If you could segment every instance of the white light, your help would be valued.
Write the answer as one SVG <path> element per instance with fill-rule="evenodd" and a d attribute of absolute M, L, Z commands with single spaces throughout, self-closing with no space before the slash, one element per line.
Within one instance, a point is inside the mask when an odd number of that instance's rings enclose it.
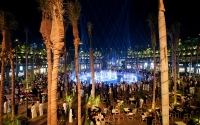
<path fill-rule="evenodd" d="M 137 82 L 138 80 L 135 74 L 133 73 L 120 73 L 115 71 L 107 70 L 101 70 L 100 72 L 96 72 L 94 73 L 95 75 L 95 82 L 103 82 L 116 81 L 118 78 L 118 76 L 121 76 L 120 81 L 124 81 L 129 83 L 133 82 Z M 86 72 L 84 73 L 79 74 L 80 81 L 84 81 L 82 82 L 89 80 L 90 80 L 91 83 L 91 72 Z M 71 79 L 76 82 L 76 79 L 75 74 L 76 73 L 72 74 Z M 119 82 L 118 80 L 117 82 Z"/>
<path fill-rule="evenodd" d="M 21 66 L 19 68 L 21 72 L 23 70 L 23 66 Z"/>

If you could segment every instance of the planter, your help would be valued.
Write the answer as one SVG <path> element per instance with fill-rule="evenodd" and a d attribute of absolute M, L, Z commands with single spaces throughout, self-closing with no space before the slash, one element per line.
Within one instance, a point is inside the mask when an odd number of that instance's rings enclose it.
<path fill-rule="evenodd" d="M 28 125 L 28 119 L 25 117 L 18 117 L 20 118 L 16 118 L 16 125 Z"/>

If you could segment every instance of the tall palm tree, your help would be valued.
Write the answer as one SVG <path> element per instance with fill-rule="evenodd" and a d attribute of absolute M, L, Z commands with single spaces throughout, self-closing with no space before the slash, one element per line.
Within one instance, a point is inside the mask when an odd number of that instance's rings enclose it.
<path fill-rule="evenodd" d="M 94 97 L 95 99 L 95 85 L 94 76 L 95 78 L 94 73 L 94 60 L 92 46 L 92 24 L 93 23 L 89 22 L 87 24 L 88 29 L 88 33 L 90 40 L 90 65 L 91 69 L 92 83 L 92 95 L 91 93 L 93 99 Z"/>
<path fill-rule="evenodd" d="M 195 68 L 196 66 L 195 73 L 195 74 L 199 74 L 199 70 L 198 61 L 199 56 L 200 44 L 200 35 L 198 35 L 197 43 L 196 54 L 197 52 L 196 57 L 196 64 Z"/>
<path fill-rule="evenodd" d="M 192 46 L 189 48 L 190 52 L 190 62 L 189 75 L 190 79 L 192 76 L 191 77 L 192 74 L 192 68 L 193 58 L 192 60 L 193 54 L 193 50 L 194 52 L 193 47 L 194 43 L 194 39 L 191 38 L 190 41 L 189 45 L 190 44 L 189 46 Z"/>
<path fill-rule="evenodd" d="M 64 23 L 63 16 L 64 12 L 63 7 L 63 1 L 61 0 L 51 0 L 50 4 L 51 8 L 52 24 L 51 30 L 50 39 L 52 42 L 53 60 L 52 80 L 51 91 L 51 113 L 50 124 L 53 125 L 57 125 L 57 89 L 58 75 L 58 71 L 60 56 L 62 52 L 64 44 Z"/>
<path fill-rule="evenodd" d="M 158 21 L 159 35 L 160 53 L 160 57 L 161 75 L 161 88 L 162 106 L 162 124 L 165 125 L 169 125 L 169 98 L 168 81 L 168 61 L 167 52 L 166 33 L 166 29 L 165 16 L 164 14 L 165 10 L 163 0 L 159 0 L 158 17 Z"/>
<path fill-rule="evenodd" d="M 64 47 L 64 84 L 66 88 L 65 89 L 66 98 L 68 96 L 68 92 L 69 90 L 68 86 L 67 71 L 67 55 L 68 57 L 66 46 L 66 35 L 64 35 L 64 44 L 65 42 Z M 69 22 L 66 18 L 64 21 L 64 32 L 65 34 L 67 30 L 69 25 Z"/>
<path fill-rule="evenodd" d="M 171 29 L 168 33 L 170 37 L 171 41 L 172 55 L 172 59 L 173 73 L 174 89 L 174 104 L 178 103 L 177 102 L 177 94 L 176 96 L 177 88 L 177 53 L 179 38 L 180 27 L 180 23 L 176 22 L 176 23 L 172 25 Z"/>
<path fill-rule="evenodd" d="M 13 54 L 14 51 L 12 46 L 11 35 L 10 37 L 10 32 L 7 32 L 6 36 L 8 41 L 10 45 L 8 46 L 10 46 L 8 52 L 8 59 L 9 57 L 11 67 L 12 75 L 11 81 L 12 85 L 12 93 L 11 91 L 12 95 L 12 101 L 11 99 L 12 103 L 11 101 L 12 107 L 12 118 L 14 118 L 15 114 L 15 75 L 14 62 L 13 57 L 14 59 L 14 52 Z"/>
<path fill-rule="evenodd" d="M 80 38 L 79 38 L 78 21 L 80 17 L 81 6 L 79 2 L 77 1 L 79 0 L 75 0 L 75 2 L 69 1 L 67 5 L 67 9 L 68 15 L 69 20 L 72 25 L 73 31 L 74 42 L 75 52 L 75 64 L 76 74 L 76 78 L 78 89 L 78 125 L 81 125 L 81 91 L 79 78 L 78 74 L 79 70 L 78 63 L 78 50 L 79 44 L 81 44 Z"/>
<path fill-rule="evenodd" d="M 42 35 L 47 52 L 47 56 L 48 68 L 47 67 L 48 73 L 48 105 L 47 120 L 47 124 L 51 125 L 51 94 L 52 78 L 52 57 L 51 59 L 52 55 L 51 48 L 52 44 L 50 40 L 50 37 L 52 25 L 52 21 L 50 7 L 47 1 L 49 0 L 38 0 L 38 1 L 40 4 L 40 9 L 42 12 L 42 19 L 40 28 L 40 32 Z"/>
<path fill-rule="evenodd" d="M 155 108 L 155 97 L 156 83 L 156 55 L 155 51 L 156 41 L 156 31 L 155 26 L 157 21 L 155 15 L 152 13 L 150 13 L 148 17 L 148 23 L 150 28 L 151 34 L 151 38 L 153 53 L 154 67 L 154 77 L 153 90 L 153 94 L 152 107 L 153 111 Z"/>
<path fill-rule="evenodd" d="M 17 23 L 14 19 L 11 13 L 6 12 L 2 11 L 0 11 L 0 31 L 2 35 L 3 38 L 2 43 L 1 61 L 1 74 L 0 93 L 0 124 L 3 124 L 3 102 L 4 92 L 5 74 L 5 65 L 7 57 L 9 57 L 11 62 L 12 72 L 12 105 L 12 117 L 14 117 L 14 109 L 15 101 L 14 94 L 15 94 L 13 90 L 15 89 L 14 83 L 15 75 L 13 74 L 14 72 L 13 54 L 11 43 L 10 32 L 10 31 L 16 28 L 17 24 Z"/>

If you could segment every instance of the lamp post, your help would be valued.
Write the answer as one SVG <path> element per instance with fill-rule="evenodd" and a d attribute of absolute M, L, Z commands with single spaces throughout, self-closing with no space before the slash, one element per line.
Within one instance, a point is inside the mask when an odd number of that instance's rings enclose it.
<path fill-rule="evenodd" d="M 136 72 L 138 75 L 138 63 L 139 59 L 138 54 L 138 45 L 134 47 L 136 47 L 136 55 L 137 53 L 136 57 L 137 55 L 136 60 Z"/>
<path fill-rule="evenodd" d="M 28 85 L 27 81 L 28 73 L 28 49 L 27 45 L 28 41 L 28 29 L 27 28 L 25 29 L 26 39 L 25 49 L 26 59 L 26 90 L 28 90 Z M 28 93 L 26 96 L 26 114 L 28 118 Z"/>
<path fill-rule="evenodd" d="M 190 47 L 190 65 L 189 72 L 189 76 L 191 79 L 192 66 L 192 58 L 193 54 L 192 56 L 193 51 L 193 48 L 191 49 Z M 193 39 L 191 37 L 190 41 L 191 43 L 191 47 L 193 47 L 193 43 Z M 190 38 L 189 36 L 188 38 Z"/>
<path fill-rule="evenodd" d="M 196 53 L 197 51 L 196 58 L 196 66 L 197 68 L 195 72 L 197 73 L 195 74 L 199 74 L 199 69 L 198 60 L 199 56 L 198 58 L 199 54 L 199 51 L 200 43 L 199 39 L 200 41 L 200 33 L 198 36 L 197 42 L 197 46 Z"/>
<path fill-rule="evenodd" d="M 37 47 L 38 46 L 34 43 L 32 46 L 33 55 L 32 64 L 32 76 L 34 80 L 35 78 L 34 73 L 35 59 L 35 50 Z"/>
<path fill-rule="evenodd" d="M 16 43 L 15 48 L 15 54 L 16 58 L 15 56 L 16 60 L 16 75 L 15 75 L 17 80 L 18 76 L 18 50 L 17 52 L 18 46 L 18 39 L 16 39 L 15 42 Z"/>

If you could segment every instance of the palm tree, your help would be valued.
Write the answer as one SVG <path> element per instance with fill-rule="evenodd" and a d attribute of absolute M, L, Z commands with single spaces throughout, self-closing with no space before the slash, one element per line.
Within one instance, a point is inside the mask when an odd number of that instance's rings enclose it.
<path fill-rule="evenodd" d="M 67 5 L 67 9 L 68 15 L 69 20 L 72 25 L 73 31 L 74 42 L 75 52 L 75 64 L 76 74 L 76 78 L 78 89 L 78 125 L 81 125 L 81 91 L 79 78 L 78 74 L 79 70 L 78 63 L 78 50 L 79 44 L 81 44 L 80 38 L 79 38 L 78 21 L 80 16 L 81 6 L 79 2 L 77 1 L 79 0 L 75 0 L 75 2 L 69 1 Z"/>
<path fill-rule="evenodd" d="M 12 72 L 12 105 L 12 117 L 14 117 L 14 111 L 15 99 L 14 94 L 15 96 L 14 90 L 15 88 L 14 83 L 15 75 L 13 74 L 14 72 L 13 52 L 12 48 L 11 44 L 12 46 L 10 35 L 10 30 L 16 29 L 17 23 L 14 19 L 11 13 L 6 12 L 2 11 L 0 11 L 0 30 L 2 34 L 3 39 L 2 42 L 1 62 L 1 75 L 0 94 L 0 124 L 3 124 L 3 102 L 4 92 L 5 74 L 5 65 L 7 57 L 9 57 L 11 62 Z"/>
<path fill-rule="evenodd" d="M 156 41 L 156 31 L 155 27 L 157 20 L 156 22 L 156 18 L 154 14 L 152 13 L 150 13 L 148 19 L 148 23 L 150 28 L 151 34 L 151 38 L 153 53 L 154 67 L 154 77 L 153 90 L 153 94 L 152 107 L 153 111 L 155 108 L 155 97 L 156 83 L 156 55 L 155 51 Z"/>
<path fill-rule="evenodd" d="M 40 28 L 40 32 L 42 35 L 44 42 L 45 46 L 46 45 L 47 54 L 48 70 L 47 68 L 48 72 L 48 105 L 47 120 L 47 124 L 51 125 L 51 94 L 52 78 L 52 60 L 51 55 L 52 57 L 51 50 L 51 46 L 52 44 L 50 40 L 50 37 L 52 25 L 52 20 L 51 16 L 50 7 L 47 1 L 49 0 L 38 0 L 38 1 L 40 4 L 40 9 L 42 12 L 42 19 Z"/>
<path fill-rule="evenodd" d="M 65 90 L 66 98 L 68 96 L 68 92 L 69 90 L 68 86 L 67 71 L 67 58 L 68 54 L 67 56 L 66 42 L 66 35 L 64 35 L 64 44 L 65 42 L 64 48 L 65 46 L 64 53 L 64 78 L 65 88 L 66 86 Z M 69 25 L 69 21 L 66 19 L 65 18 L 64 25 L 64 32 L 66 33 L 67 30 Z"/>
<path fill-rule="evenodd" d="M 165 16 L 164 14 L 165 10 L 163 0 L 159 0 L 158 17 L 158 24 L 159 32 L 160 54 L 160 58 L 161 76 L 161 88 L 162 106 L 162 124 L 165 125 L 169 125 L 169 98 L 168 81 L 168 62 L 167 51 L 166 34 L 166 29 Z"/>
<path fill-rule="evenodd" d="M 64 24 L 63 16 L 64 12 L 63 7 L 63 1 L 61 0 L 52 0 L 48 3 L 50 4 L 52 20 L 52 25 L 51 30 L 50 39 L 52 42 L 53 60 L 52 80 L 51 91 L 51 113 L 50 124 L 53 125 L 57 125 L 57 89 L 58 75 L 58 71 L 60 56 L 63 50 L 64 42 Z"/>
<path fill-rule="evenodd" d="M 187 46 L 191 46 L 189 47 L 190 55 L 190 63 L 189 76 L 191 79 L 192 75 L 191 77 L 192 71 L 192 65 L 193 61 L 192 56 L 193 58 L 193 52 L 194 50 L 193 49 L 194 39 L 191 38 L 190 41 L 191 42 L 187 44 L 191 44 Z"/>
<path fill-rule="evenodd" d="M 12 95 L 12 101 L 11 99 L 12 103 L 11 101 L 12 105 L 12 118 L 14 118 L 15 114 L 15 74 L 14 63 L 14 59 L 13 61 L 14 56 L 13 52 L 14 52 L 12 45 L 11 36 L 10 38 L 10 34 L 8 31 L 7 36 L 8 42 L 10 43 L 9 47 L 10 45 L 8 52 L 8 59 L 9 57 L 11 67 L 12 75 L 11 81 L 12 85 L 12 93 L 11 91 Z"/>
<path fill-rule="evenodd" d="M 196 64 L 195 68 L 196 66 L 195 70 L 195 74 L 199 74 L 199 70 L 198 61 L 199 56 L 200 44 L 200 35 L 198 35 L 197 43 L 196 54 Z"/>
<path fill-rule="evenodd" d="M 92 28 L 92 24 L 93 23 L 89 22 L 87 24 L 88 29 L 88 33 L 90 40 L 90 65 L 91 69 L 92 83 L 92 98 L 95 98 L 95 85 L 94 76 L 95 78 L 94 73 L 94 60 L 92 46 L 92 30 L 91 32 Z"/>
<path fill-rule="evenodd" d="M 179 38 L 180 27 L 180 23 L 177 22 L 173 25 L 172 25 L 171 29 L 168 33 L 170 37 L 171 41 L 172 55 L 172 59 L 173 73 L 174 89 L 174 104 L 178 103 L 177 102 L 177 94 L 176 96 L 177 88 L 177 65 L 176 65 L 177 63 L 176 58 L 178 46 Z"/>

